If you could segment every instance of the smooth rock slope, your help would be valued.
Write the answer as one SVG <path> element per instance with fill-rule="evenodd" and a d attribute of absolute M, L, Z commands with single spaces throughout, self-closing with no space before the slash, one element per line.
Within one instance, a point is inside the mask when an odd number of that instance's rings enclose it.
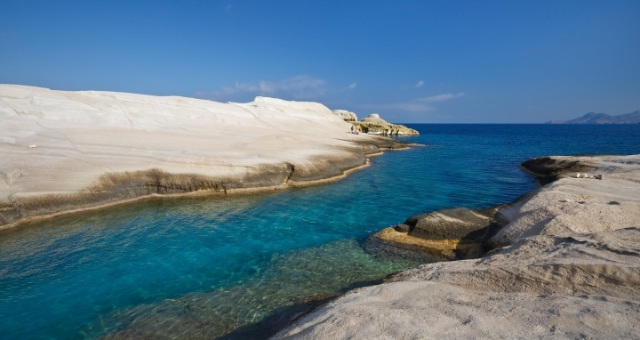
<path fill-rule="evenodd" d="M 517 339 L 567 338 L 572 339 L 635 339 L 640 333 L 640 155 L 627 156 L 567 157 L 549 157 L 533 160 L 522 166 L 542 176 L 554 176 L 557 180 L 499 209 L 503 227 L 488 241 L 495 249 L 480 259 L 431 263 L 399 273 L 380 285 L 357 289 L 300 319 L 274 337 L 278 339 L 446 339 L 450 338 Z"/>
<path fill-rule="evenodd" d="M 388 148 L 400 148 L 404 146 L 392 140 L 348 133 L 351 125 L 319 103 L 293 102 L 270 98 L 258 97 L 251 103 L 221 103 L 182 97 L 163 97 L 124 93 L 89 91 L 74 92 L 15 85 L 0 85 L 0 206 L 0 228 L 29 217 L 54 214 L 60 212 L 104 205 L 152 195 L 199 193 L 227 193 L 240 190 L 267 190 L 307 184 L 342 176 L 347 171 L 366 164 L 367 157 Z"/>

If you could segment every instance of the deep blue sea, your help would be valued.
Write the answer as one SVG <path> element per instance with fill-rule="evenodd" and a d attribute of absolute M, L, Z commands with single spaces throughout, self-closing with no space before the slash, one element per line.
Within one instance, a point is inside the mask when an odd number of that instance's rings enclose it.
<path fill-rule="evenodd" d="M 213 338 L 229 334 L 238 339 L 254 334 L 259 339 L 270 332 L 262 326 L 300 303 L 327 297 L 381 279 L 390 274 L 419 263 L 415 258 L 368 252 L 361 246 L 367 236 L 416 214 L 452 207 L 484 208 L 508 202 L 536 187 L 535 179 L 518 168 L 518 164 L 530 158 L 549 155 L 598 154 L 640 154 L 640 125 L 409 125 L 420 131 L 421 136 L 401 139 L 426 145 L 403 151 L 393 151 L 372 159 L 372 165 L 330 185 L 241 197 L 183 199 L 143 202 L 102 211 L 77 214 L 18 229 L 0 232 L 0 339 L 36 339 L 137 338 L 146 335 L 164 335 L 168 338 Z"/>

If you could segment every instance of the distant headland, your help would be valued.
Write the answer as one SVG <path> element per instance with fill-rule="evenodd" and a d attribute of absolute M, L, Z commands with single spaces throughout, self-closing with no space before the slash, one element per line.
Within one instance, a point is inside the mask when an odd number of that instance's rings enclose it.
<path fill-rule="evenodd" d="M 584 115 L 580 117 L 570 120 L 565 121 L 553 120 L 546 122 L 546 124 L 640 124 L 640 109 L 630 113 L 614 116 L 604 113 L 597 113 L 591 112 Z"/>

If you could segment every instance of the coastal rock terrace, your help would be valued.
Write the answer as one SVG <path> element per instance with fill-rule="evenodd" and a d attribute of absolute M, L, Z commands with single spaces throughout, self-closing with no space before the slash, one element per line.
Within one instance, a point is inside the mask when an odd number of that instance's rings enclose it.
<path fill-rule="evenodd" d="M 357 289 L 302 318 L 274 338 L 281 339 L 391 338 L 396 339 L 484 338 L 489 339 L 518 338 L 635 338 L 640 331 L 640 201 L 640 155 L 622 156 L 544 157 L 525 162 L 522 166 L 548 181 L 550 175 L 556 180 L 498 209 L 500 229 L 485 241 L 490 253 L 476 259 L 431 263 L 393 275 L 380 285 Z M 434 222 L 432 234 L 436 239 L 410 245 L 442 252 L 442 243 L 434 247 L 442 237 L 438 231 L 444 220 L 452 228 L 451 210 L 440 213 L 418 216 L 424 222 Z M 468 211 L 456 212 L 455 216 L 470 215 Z M 468 224 L 463 219 L 458 221 L 464 229 Z M 425 238 L 425 232 L 413 238 Z M 407 238 L 400 238 L 390 240 L 402 242 Z M 475 223 L 481 227 L 487 223 Z"/>
<path fill-rule="evenodd" d="M 25 219 L 124 202 L 145 197 L 174 194 L 224 194 L 307 185 L 340 178 L 348 171 L 367 164 L 367 157 L 378 154 L 384 149 L 405 148 L 403 144 L 390 139 L 362 134 L 349 134 L 351 126 L 322 104 L 310 102 L 296 102 L 260 97 L 249 103 L 224 103 L 181 97 L 163 97 L 124 93 L 92 91 L 58 91 L 42 88 L 12 85 L 0 85 L 0 215 L 0 228 L 10 226 Z"/>

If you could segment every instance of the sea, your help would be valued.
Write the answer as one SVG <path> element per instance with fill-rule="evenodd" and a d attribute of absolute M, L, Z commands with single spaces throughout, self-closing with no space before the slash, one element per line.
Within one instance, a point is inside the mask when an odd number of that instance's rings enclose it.
<path fill-rule="evenodd" d="M 520 163 L 535 157 L 551 155 L 640 154 L 640 125 L 476 125 L 406 124 L 420 132 L 420 136 L 398 139 L 419 145 L 403 151 L 390 151 L 371 159 L 371 165 L 331 184 L 252 195 L 146 201 L 102 210 L 75 214 L 0 232 L 0 339 L 133 339 L 137 338 L 190 339 L 261 339 L 272 335 L 282 323 L 311 306 L 361 286 L 375 284 L 391 274 L 435 259 L 366 246 L 368 236 L 386 227 L 400 223 L 410 216 L 455 207 L 486 208 L 509 202 L 537 187 L 536 179 L 519 168 Z"/>

